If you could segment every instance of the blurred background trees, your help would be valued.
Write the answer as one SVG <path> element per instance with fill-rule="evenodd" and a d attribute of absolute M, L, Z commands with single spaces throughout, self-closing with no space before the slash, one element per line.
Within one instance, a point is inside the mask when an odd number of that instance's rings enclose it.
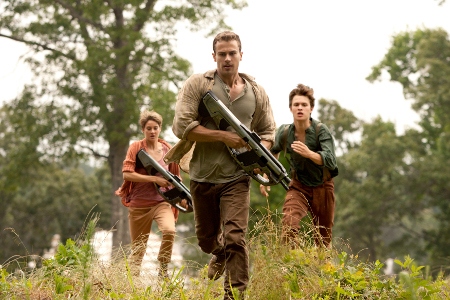
<path fill-rule="evenodd" d="M 27 45 L 30 50 L 23 59 L 29 64 L 34 75 L 33 84 L 25 86 L 22 94 L 5 106 L 3 113 L 10 116 L 2 125 L 6 132 L 16 132 L 15 143 L 1 153 L 8 164 L 2 166 L 2 175 L 9 179 L 15 176 L 18 167 L 12 157 L 18 160 L 27 160 L 25 172 L 38 164 L 47 165 L 51 163 L 66 166 L 100 158 L 100 164 L 106 163 L 110 172 L 110 186 L 105 195 L 109 198 L 110 227 L 115 231 L 113 242 L 114 246 L 129 242 L 127 212 L 113 193 L 123 182 L 121 168 L 130 140 L 139 137 L 141 133 L 138 124 L 139 113 L 144 108 L 158 111 L 164 118 L 164 129 L 168 127 L 173 117 L 173 106 L 178 88 L 190 73 L 190 63 L 174 51 L 176 33 L 179 28 L 216 32 L 218 28 L 226 28 L 224 9 L 241 9 L 247 2 L 230 0 L 173 2 L 167 1 L 139 0 L 134 1 L 118 0 L 69 1 L 65 0 L 50 1 L 44 0 L 22 1 L 11 0 L 1 3 L 0 37 L 10 39 Z M 91 198 L 91 204 L 100 203 L 103 199 Z M 19 190 L 8 187 L 15 194 Z M 24 177 L 17 176 L 23 181 Z"/>
<path fill-rule="evenodd" d="M 341 175 L 336 179 L 337 191 L 336 235 L 347 240 L 352 249 L 369 260 L 382 259 L 389 257 L 400 257 L 409 254 L 419 262 L 433 266 L 433 273 L 447 265 L 450 253 L 447 242 L 450 229 L 447 216 L 450 185 L 446 164 L 449 154 L 449 130 L 450 86 L 448 81 L 450 77 L 450 42 L 447 33 L 440 29 L 420 29 L 412 32 L 405 32 L 395 35 L 392 40 L 392 45 L 381 62 L 373 68 L 367 79 L 372 82 L 381 79 L 383 75 L 388 75 L 391 81 L 399 82 L 403 87 L 405 99 L 412 101 L 412 107 L 421 117 L 420 130 L 409 130 L 400 136 L 396 134 L 393 125 L 378 118 L 362 126 L 362 134 L 360 143 L 338 159 L 342 170 Z"/>
<path fill-rule="evenodd" d="M 0 36 L 25 43 L 31 48 L 25 59 L 31 65 L 36 77 L 35 85 L 27 85 L 18 97 L 0 107 L 0 242 L 0 265 L 16 255 L 42 254 L 54 233 L 60 233 L 63 240 L 76 235 L 90 212 L 102 212 L 99 226 L 108 230 L 114 228 L 115 244 L 127 242 L 126 212 L 113 192 L 122 183 L 121 166 L 130 140 L 139 137 L 138 118 L 141 108 L 154 109 L 163 115 L 165 128 L 170 127 L 173 116 L 172 108 L 177 90 L 191 72 L 189 62 L 175 54 L 173 46 L 177 26 L 190 26 L 193 30 L 225 28 L 223 7 L 242 8 L 246 3 L 231 1 L 200 1 L 202 5 L 181 4 L 177 6 L 151 1 L 8 1 L 3 7 Z M 337 201 L 333 245 L 345 248 L 370 261 L 410 255 L 421 264 L 431 265 L 434 272 L 447 265 L 450 254 L 450 175 L 446 164 L 450 157 L 450 43 L 447 32 L 440 29 L 420 29 L 393 35 L 391 46 L 380 63 L 374 66 L 367 79 L 371 82 L 387 77 L 402 85 L 405 97 L 421 117 L 420 128 L 397 134 L 393 123 L 376 118 L 369 122 L 361 120 L 336 100 L 320 99 L 314 114 L 331 129 L 336 141 L 340 174 L 335 180 Z M 281 186 L 274 186 L 267 200 L 259 194 L 258 184 L 254 181 L 251 192 L 251 227 L 270 211 L 281 213 L 285 192 Z M 185 224 L 190 230 L 180 234 L 196 245 L 192 215 L 182 214 L 178 223 Z M 193 257 L 203 255 L 192 249 L 187 255 Z M 286 160 L 281 154 L 281 161 L 287 167 Z M 188 175 L 183 174 L 188 185 Z"/>

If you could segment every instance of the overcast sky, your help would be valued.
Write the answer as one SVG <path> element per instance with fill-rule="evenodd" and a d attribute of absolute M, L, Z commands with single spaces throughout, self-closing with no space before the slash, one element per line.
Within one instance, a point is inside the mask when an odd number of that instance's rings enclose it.
<path fill-rule="evenodd" d="M 437 0 L 282 0 L 275 1 L 262 0 L 248 0 L 249 6 L 243 10 L 229 12 L 228 22 L 241 37 L 244 55 L 239 70 L 253 75 L 265 88 L 271 100 L 277 125 L 291 122 L 291 117 L 288 107 L 288 94 L 299 82 L 314 87 L 316 99 L 325 98 L 329 100 L 337 100 L 341 106 L 350 110 L 359 118 L 369 121 L 378 115 L 396 124 L 399 133 L 403 132 L 405 127 L 412 127 L 419 118 L 410 108 L 410 102 L 404 99 L 400 85 L 396 83 L 390 83 L 387 79 L 380 83 L 369 84 L 365 79 L 371 72 L 371 67 L 379 63 L 391 45 L 391 38 L 394 34 L 419 28 L 434 28 L 441 27 L 450 33 L 450 3 L 439 6 Z M 0 38 L 0 102 L 13 98 L 20 92 L 24 83 L 29 80 L 29 75 L 25 66 L 18 62 L 19 55 L 25 51 L 24 47 L 17 43 Z M 191 62 L 196 73 L 215 68 L 215 64 L 212 58 L 212 38 L 206 38 L 200 33 L 190 33 L 182 32 L 178 40 L 179 53 Z"/>

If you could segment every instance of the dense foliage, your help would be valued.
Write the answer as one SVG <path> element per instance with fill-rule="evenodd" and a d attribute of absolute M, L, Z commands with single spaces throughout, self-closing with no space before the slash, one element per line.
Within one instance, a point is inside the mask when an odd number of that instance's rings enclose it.
<path fill-rule="evenodd" d="M 25 130 L 25 127 L 38 130 L 31 142 L 23 136 L 19 142 L 26 143 L 15 149 L 21 157 L 28 155 L 43 162 L 50 160 L 70 160 L 91 157 L 106 159 L 110 170 L 111 184 L 108 194 L 110 199 L 111 215 L 110 225 L 115 227 L 114 245 L 129 241 L 126 211 L 113 193 L 122 183 L 121 168 L 130 140 L 139 134 L 138 118 L 141 109 L 155 109 L 165 118 L 164 126 L 168 126 L 173 117 L 172 109 L 176 94 L 183 81 L 190 75 L 190 63 L 175 52 L 176 35 L 179 29 L 217 32 L 225 27 L 226 9 L 240 9 L 246 5 L 245 1 L 224 0 L 176 1 L 130 0 L 51 1 L 45 0 L 8 0 L 0 3 L 0 38 L 6 38 L 25 44 L 31 50 L 23 57 L 35 76 L 32 84 L 26 86 L 22 94 L 9 104 L 11 110 L 23 112 L 16 122 L 5 124 L 7 130 Z"/>

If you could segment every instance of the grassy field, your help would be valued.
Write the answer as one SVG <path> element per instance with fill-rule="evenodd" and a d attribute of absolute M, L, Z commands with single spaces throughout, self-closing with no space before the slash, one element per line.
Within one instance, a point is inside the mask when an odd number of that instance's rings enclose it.
<path fill-rule="evenodd" d="M 449 279 L 442 276 L 431 278 L 427 273 L 427 267 L 417 266 L 410 257 L 395 261 L 397 267 L 400 271 L 395 275 L 384 275 L 382 262 L 369 263 L 359 261 L 357 256 L 338 250 L 335 246 L 331 249 L 316 248 L 310 241 L 308 233 L 298 238 L 299 248 L 291 249 L 280 243 L 279 227 L 268 218 L 261 220 L 253 231 L 249 233 L 249 248 L 251 268 L 251 280 L 244 299 L 266 300 L 291 299 L 450 299 L 450 290 Z M 0 267 L 0 299 L 7 299 L 196 299 L 223 299 L 223 278 L 213 282 L 207 279 L 207 267 L 190 262 L 171 271 L 169 280 L 159 280 L 154 274 L 143 274 L 133 277 L 127 258 L 129 252 L 126 248 L 115 251 L 112 259 L 107 263 L 98 259 L 93 249 L 91 241 L 96 229 L 96 218 L 89 221 L 76 241 L 70 239 L 59 245 L 54 258 L 43 260 L 41 267 L 30 270 L 19 267 L 27 258 L 17 258 Z M 196 265 L 195 276 L 188 276 L 187 268 L 191 269 Z M 8 272 L 15 265 L 16 271 Z"/>

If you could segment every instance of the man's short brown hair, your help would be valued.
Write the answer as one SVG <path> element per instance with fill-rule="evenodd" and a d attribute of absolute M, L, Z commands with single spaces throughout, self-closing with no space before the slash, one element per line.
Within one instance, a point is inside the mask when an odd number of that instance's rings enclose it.
<path fill-rule="evenodd" d="M 315 104 L 314 91 L 314 90 L 308 86 L 307 86 L 303 84 L 298 84 L 297 87 L 292 90 L 289 95 L 289 107 L 293 106 L 292 105 L 292 99 L 297 95 L 301 96 L 305 96 L 309 99 L 311 108 L 312 106 L 313 108 Z"/>
<path fill-rule="evenodd" d="M 236 40 L 238 44 L 239 50 L 241 53 L 241 41 L 239 35 L 231 31 L 225 31 L 216 35 L 216 36 L 213 41 L 213 49 L 214 53 L 216 53 L 216 49 L 215 47 L 217 42 L 222 41 L 229 41 Z"/>

